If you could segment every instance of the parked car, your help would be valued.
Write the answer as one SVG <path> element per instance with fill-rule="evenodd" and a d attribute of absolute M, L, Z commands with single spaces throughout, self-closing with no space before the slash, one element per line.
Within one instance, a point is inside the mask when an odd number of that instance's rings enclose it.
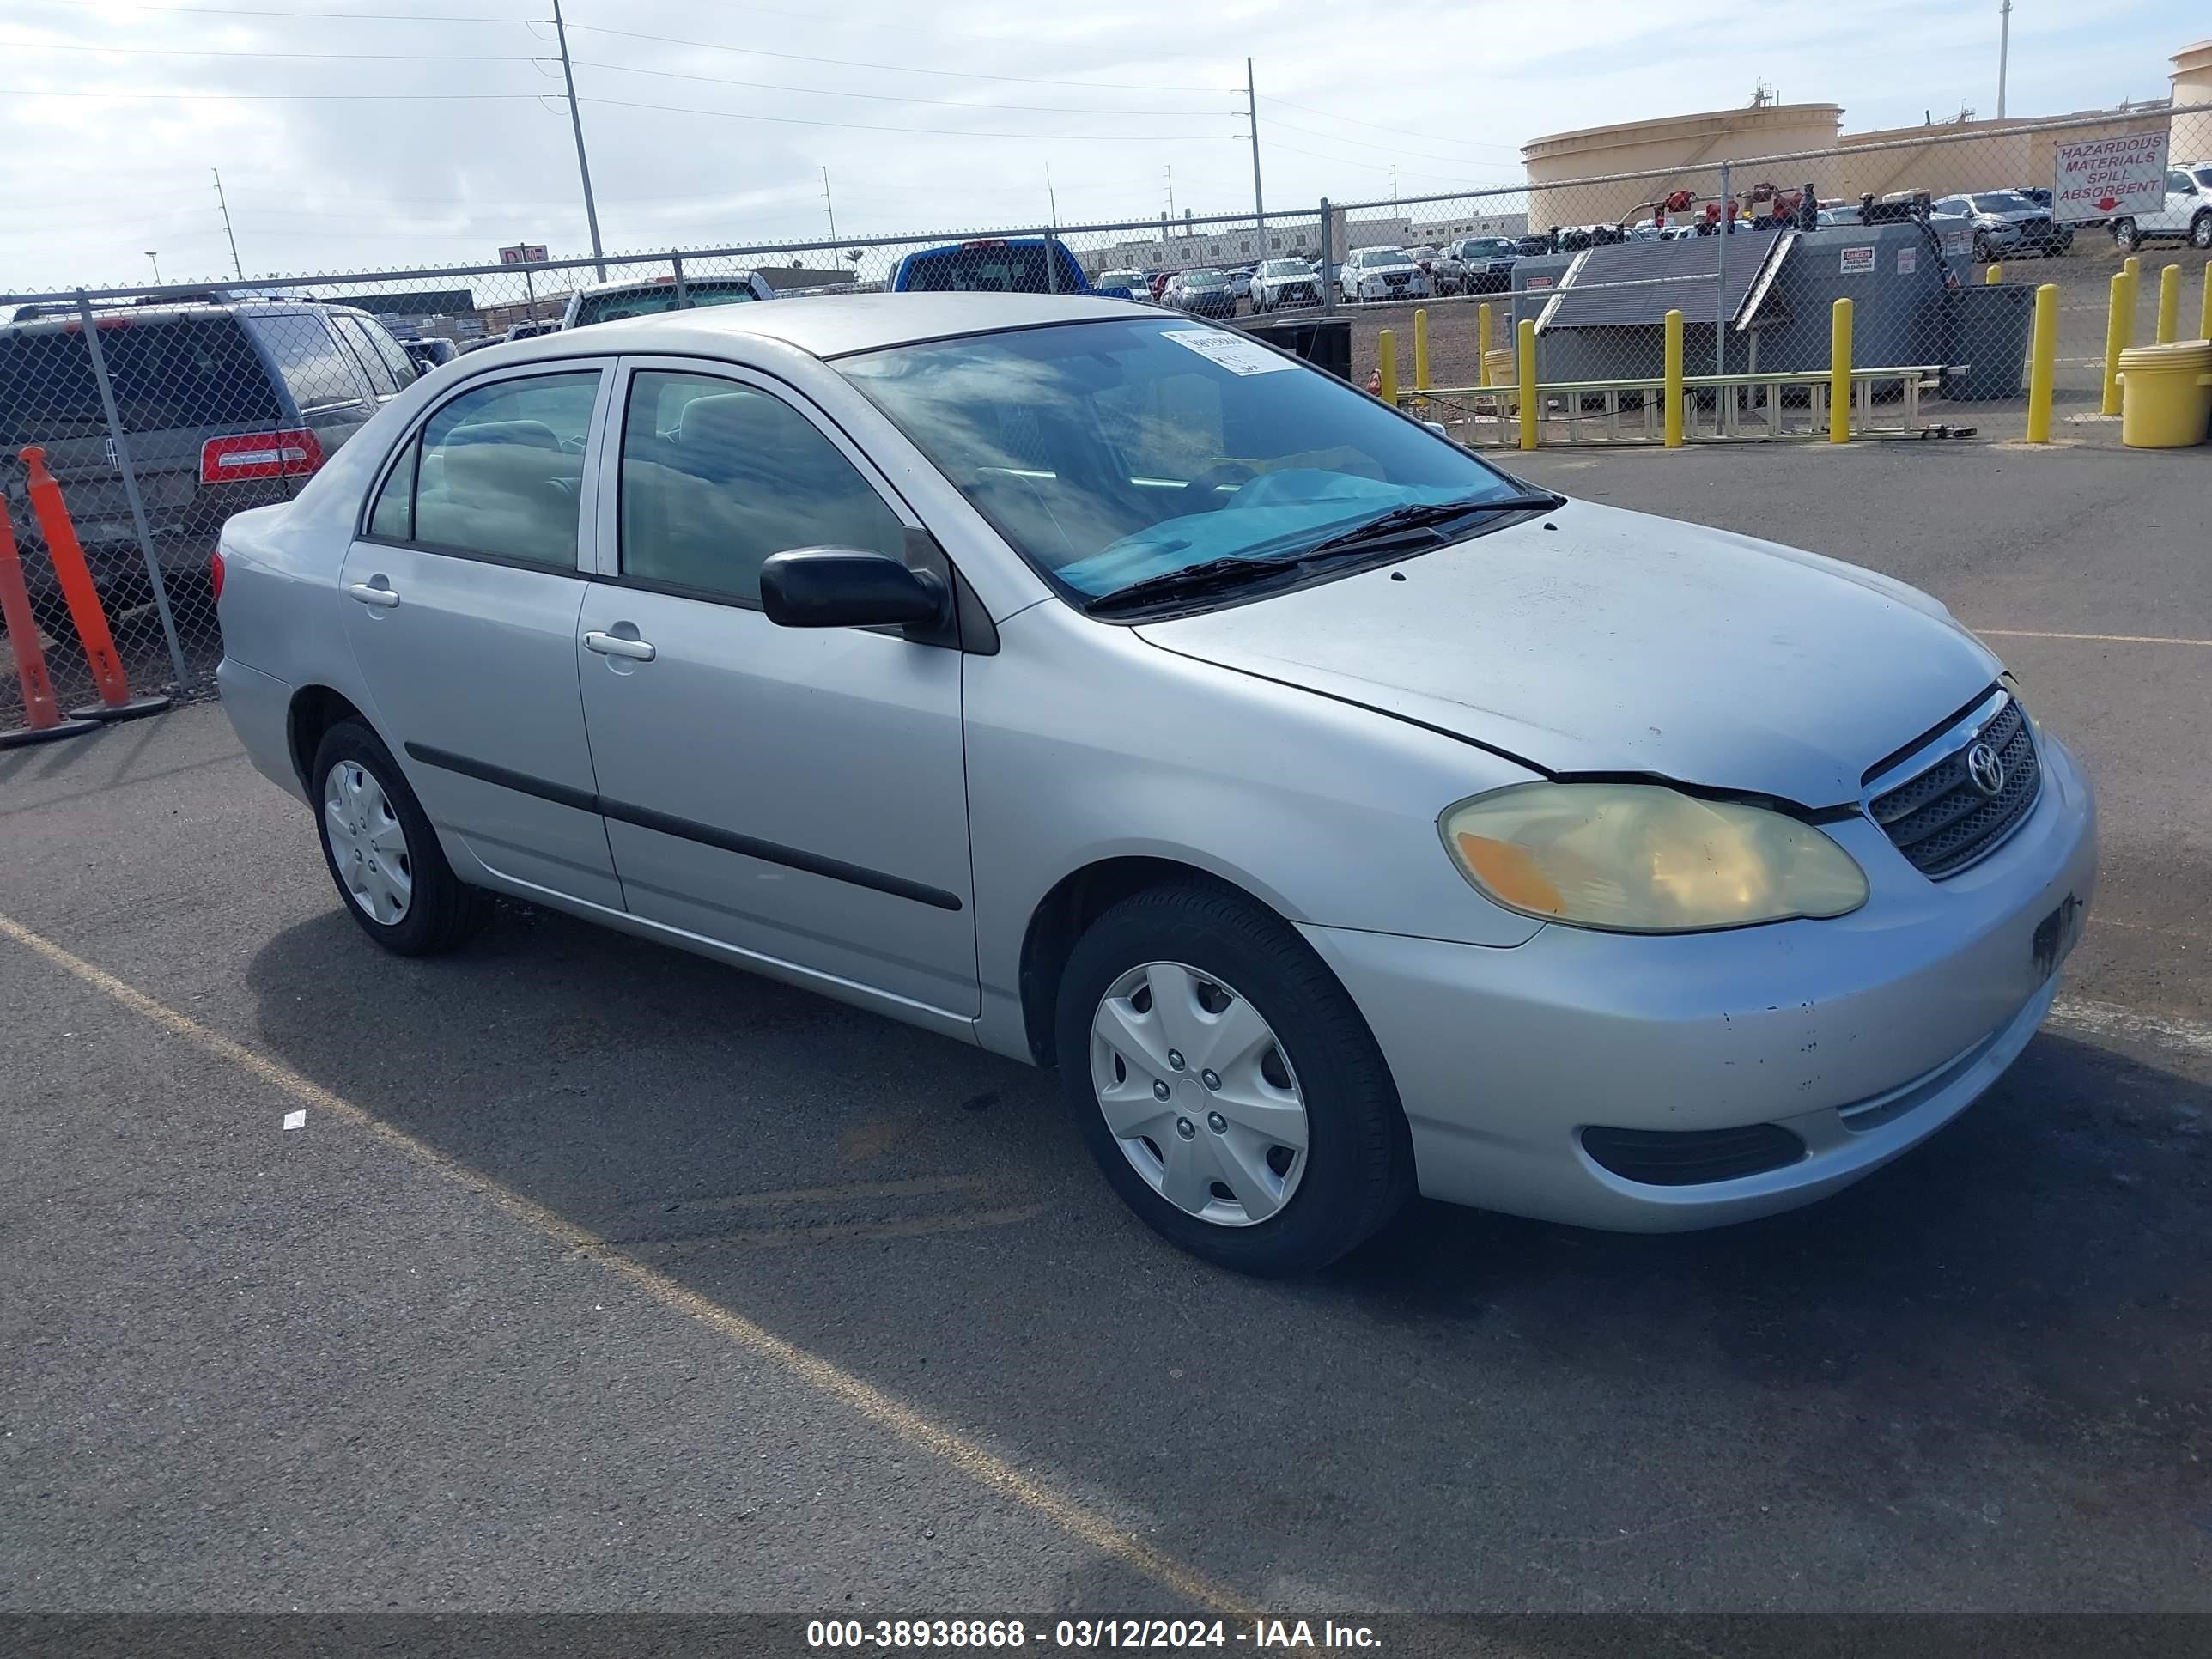
<path fill-rule="evenodd" d="M 1858 206 L 1850 204 L 1837 204 L 1816 209 L 1816 227 L 1823 228 L 1857 226 L 1863 222 L 1863 211 Z"/>
<path fill-rule="evenodd" d="M 1515 249 L 1517 255 L 1523 258 L 1547 255 L 1558 251 L 1555 236 L 1548 234 L 1532 234 L 1516 238 Z"/>
<path fill-rule="evenodd" d="M 1090 283 L 1075 255 L 1062 240 L 1040 237 L 981 239 L 911 252 L 901 258 L 888 285 L 891 291 L 1030 293 L 1131 298 L 1132 289 Z"/>
<path fill-rule="evenodd" d="M 1504 291 L 1510 288 L 1512 270 L 1518 258 L 1515 240 L 1503 237 L 1469 237 L 1451 242 L 1430 268 L 1430 275 L 1438 294 L 1448 295 Z"/>
<path fill-rule="evenodd" d="M 1154 303 L 1164 304 L 1168 303 L 1168 295 L 1177 273 L 1170 270 L 1160 270 L 1152 276 L 1152 298 Z"/>
<path fill-rule="evenodd" d="M 2074 234 L 2072 227 L 2057 224 L 2048 209 L 2039 206 L 2011 191 L 1992 191 L 1939 198 L 1933 204 L 1934 214 L 1962 217 L 1971 222 L 1973 259 L 1984 263 L 2008 253 L 2053 257 L 2071 248 Z"/>
<path fill-rule="evenodd" d="M 1255 313 L 1267 313 L 1289 306 L 1318 305 L 1321 295 L 1321 280 L 1312 264 L 1297 258 L 1275 258 L 1261 263 L 1252 283 L 1252 306 Z"/>
<path fill-rule="evenodd" d="M 1438 257 L 1439 250 L 1424 246 L 1405 249 L 1406 257 L 1425 274 L 1431 274 L 1432 262 Z"/>
<path fill-rule="evenodd" d="M 521 328 L 535 332 L 580 327 L 678 309 L 763 301 L 775 298 L 774 288 L 756 270 L 707 276 L 686 276 L 680 299 L 673 275 L 643 280 L 629 279 L 588 285 L 572 292 L 562 319 L 540 330 L 535 324 L 526 324 L 509 332 L 509 337 L 531 337 Z"/>
<path fill-rule="evenodd" d="M 1150 299 L 1150 278 L 1143 272 L 1133 270 L 1102 271 L 1095 289 L 1103 295 L 1109 295 L 1117 290 L 1133 299 L 1142 298 Z"/>
<path fill-rule="evenodd" d="M 440 337 L 395 336 L 419 373 L 428 373 L 459 356 L 459 348 L 453 341 Z"/>
<path fill-rule="evenodd" d="M 1228 274 L 1217 270 L 1201 269 L 1181 273 L 1172 287 L 1169 301 L 1174 307 L 1191 314 L 1217 318 L 1230 318 L 1237 315 L 1237 302 Z"/>
<path fill-rule="evenodd" d="M 1428 297 L 1431 292 L 1430 280 L 1402 250 L 1392 248 L 1366 248 L 1351 252 L 1341 268 L 1340 295 L 1348 302 Z"/>
<path fill-rule="evenodd" d="M 663 315 L 536 340 L 409 388 L 286 505 L 236 515 L 222 535 L 222 705 L 255 767 L 307 805 L 342 905 L 369 939 L 403 957 L 460 946 L 501 892 L 737 965 L 1058 1072 L 1076 1125 L 1109 1184 L 1162 1235 L 1218 1263 L 1264 1273 L 1312 1268 L 1366 1238 L 1413 1194 L 1582 1224 L 1665 1231 L 1741 1219 L 1813 1201 L 1895 1158 L 1962 1112 L 2017 1056 L 2051 1006 L 2094 885 L 2094 805 L 2080 763 L 2015 698 L 1996 656 L 1923 593 L 1826 557 L 1534 489 L 1334 378 L 1234 333 L 1093 301 L 940 293 Z"/>
<path fill-rule="evenodd" d="M 2171 167 L 2166 174 L 2165 204 L 2160 212 L 2112 219 L 2110 231 L 2117 246 L 2124 252 L 2153 240 L 2183 240 L 2197 249 L 2212 248 L 2212 162 L 2197 161 Z"/>
<path fill-rule="evenodd" d="M 417 364 L 376 316 L 347 305 L 230 298 L 216 293 L 204 300 L 100 306 L 95 321 L 157 557 L 164 569 L 201 578 L 219 526 L 233 511 L 286 499 L 390 398 L 418 378 Z M 63 491 L 98 586 L 137 590 L 146 579 L 116 445 L 111 436 L 76 304 L 20 307 L 0 331 L 0 482 L 18 545 L 44 547 L 16 452 L 38 444 Z M 43 599 L 52 568 L 42 558 L 26 568 Z"/>
<path fill-rule="evenodd" d="M 1238 301 L 1247 301 L 1250 299 L 1255 267 L 1247 266 L 1230 269 L 1225 274 L 1232 297 Z"/>

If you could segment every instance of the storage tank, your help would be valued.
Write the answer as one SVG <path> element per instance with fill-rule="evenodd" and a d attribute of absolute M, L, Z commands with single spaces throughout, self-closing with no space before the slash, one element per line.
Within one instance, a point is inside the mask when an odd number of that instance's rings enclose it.
<path fill-rule="evenodd" d="M 1831 103 L 1760 105 L 1576 130 L 1536 137 L 1522 147 L 1529 188 L 1528 218 L 1530 231 L 1537 234 L 1556 226 L 1619 222 L 1636 216 L 1641 204 L 1681 188 L 1707 198 L 1716 191 L 1717 163 L 1722 160 L 1829 148 L 1838 142 L 1843 109 Z M 1678 175 L 1596 185 L 1573 185 L 1571 181 L 1655 168 L 1681 169 Z"/>

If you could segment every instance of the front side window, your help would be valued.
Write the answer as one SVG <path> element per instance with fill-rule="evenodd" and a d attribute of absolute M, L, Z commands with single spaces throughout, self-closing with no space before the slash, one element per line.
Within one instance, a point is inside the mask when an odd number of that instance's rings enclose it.
<path fill-rule="evenodd" d="M 1032 566 L 1079 598 L 1095 597 L 1219 557 L 1292 557 L 1328 537 L 1398 507 L 1515 497 L 1517 487 L 1464 450 L 1443 441 L 1333 378 L 1228 331 L 1152 317 L 1033 329 L 899 347 L 839 359 L 836 365 L 913 441 Z"/>
<path fill-rule="evenodd" d="M 381 396 L 390 396 L 398 389 L 398 384 L 357 318 L 335 315 L 330 319 L 343 342 L 352 351 L 370 386 Z"/>
<path fill-rule="evenodd" d="M 410 540 L 435 550 L 575 572 L 582 462 L 601 373 L 593 369 L 497 381 L 456 397 L 432 415 L 421 433 Z"/>
<path fill-rule="evenodd" d="M 371 349 L 378 355 L 392 374 L 397 387 L 403 389 L 418 377 L 418 370 L 407 351 L 381 323 L 365 319 L 355 319 L 355 322 Z"/>
<path fill-rule="evenodd" d="M 624 576 L 718 599 L 757 602 L 760 567 L 773 553 L 811 546 L 839 546 L 902 556 L 905 527 L 881 496 L 825 435 L 791 406 L 768 393 L 726 380 L 665 371 L 641 371 L 633 381 L 623 430 L 619 506 L 621 568 Z"/>

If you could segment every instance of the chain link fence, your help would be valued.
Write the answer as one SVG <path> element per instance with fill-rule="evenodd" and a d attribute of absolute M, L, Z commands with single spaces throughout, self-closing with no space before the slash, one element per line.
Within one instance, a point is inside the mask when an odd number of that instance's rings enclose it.
<path fill-rule="evenodd" d="M 2003 128 L 1933 127 L 1877 143 L 1433 197 L 1079 227 L 1033 227 L 551 261 L 0 296 L 0 484 L 30 608 L 61 702 L 86 702 L 98 688 L 61 580 L 72 538 L 102 602 L 119 664 L 137 689 L 204 690 L 221 653 L 209 558 L 223 521 L 238 509 L 289 499 L 381 404 L 419 375 L 497 340 L 675 308 L 870 292 L 955 289 L 1108 293 L 1253 330 L 1401 399 L 1468 444 L 1659 441 L 1674 312 L 1692 441 L 1823 436 L 1841 392 L 1856 435 L 2022 437 L 2028 428 L 2035 290 L 2049 284 L 2053 434 L 2063 441 L 2116 442 L 2107 359 L 2121 345 L 2212 329 L 2212 109 L 2155 108 Z M 24 704 L 10 653 L 0 653 L 0 729 L 21 723 Z M 1838 380 L 1838 301 L 1850 301 L 1849 360 Z M 2160 188 L 2112 197 L 2130 167 Z"/>

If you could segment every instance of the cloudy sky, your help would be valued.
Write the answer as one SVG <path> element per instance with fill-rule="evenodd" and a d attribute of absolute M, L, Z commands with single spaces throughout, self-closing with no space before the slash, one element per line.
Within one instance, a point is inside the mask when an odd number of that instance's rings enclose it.
<path fill-rule="evenodd" d="M 1054 9 L 1001 0 L 911 1 L 563 0 L 579 98 L 608 251 L 825 237 L 824 167 L 841 237 L 1040 222 L 1055 197 L 1060 223 L 1157 216 L 1169 204 L 1204 212 L 1249 210 L 1253 185 L 1244 118 L 1244 57 L 1255 60 L 1266 195 L 1271 206 L 1389 196 L 1430 192 L 1519 182 L 1518 145 L 1542 131 L 1745 103 L 1762 81 L 1787 100 L 1842 103 L 1846 132 L 1996 108 L 1998 0 L 1853 0 L 1847 5 L 1747 0 L 1436 0 L 1409 5 L 1115 0 Z M 547 0 L 0 0 L 0 152 L 9 158 L 0 290 L 143 281 L 203 278 L 230 274 L 210 168 L 220 167 L 247 274 L 340 271 L 488 260 L 502 242 L 545 241 L 556 258 L 589 252 Z M 2208 32 L 2202 0 L 2015 0 L 2008 112 L 2048 114 L 2166 94 L 2168 55 Z"/>

